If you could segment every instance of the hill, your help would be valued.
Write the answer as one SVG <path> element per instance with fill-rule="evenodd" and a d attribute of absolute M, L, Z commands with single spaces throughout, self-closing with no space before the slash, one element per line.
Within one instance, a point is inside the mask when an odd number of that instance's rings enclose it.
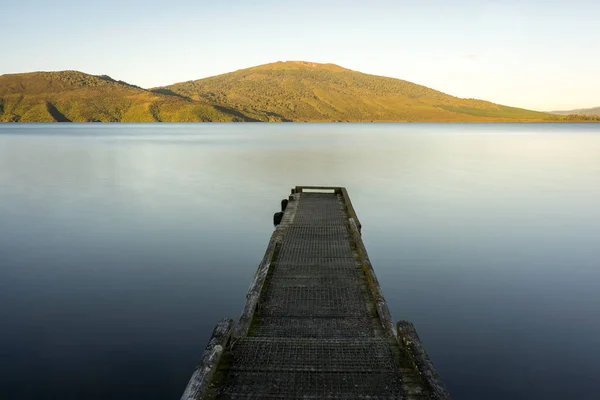
<path fill-rule="evenodd" d="M 4 75 L 0 76 L 0 121 L 29 122 L 88 122 L 92 121 L 113 122 L 196 121 L 225 121 L 244 120 L 233 113 L 202 101 L 196 101 L 154 93 L 121 81 L 117 81 L 107 76 L 95 76 L 76 71 L 63 71 L 61 72 L 41 72 Z"/>
<path fill-rule="evenodd" d="M 595 108 L 579 109 L 567 111 L 553 111 L 550 113 L 561 115 L 573 115 L 571 114 L 585 115 L 600 116 L 600 107 L 593 107 Z"/>
<path fill-rule="evenodd" d="M 296 61 L 267 64 L 207 78 L 147 90 L 103 75 L 98 76 L 76 71 L 46 72 L 0 75 L 0 122 L 44 122 L 61 121 L 88 122 L 92 121 L 113 122 L 185 122 L 214 121 L 491 121 L 597 121 L 600 117 L 573 115 L 562 116 L 500 105 L 481 100 L 458 98 L 421 85 L 398 79 L 366 74 L 335 65 Z"/>
<path fill-rule="evenodd" d="M 155 93 L 172 94 L 195 100 L 204 101 L 237 110 L 246 117 L 263 121 L 522 121 L 558 121 L 560 117 L 544 113 L 500 105 L 485 101 L 459 98 L 407 81 L 357 72 L 332 64 L 301 62 L 278 62 L 240 70 L 213 77 L 152 89 Z"/>

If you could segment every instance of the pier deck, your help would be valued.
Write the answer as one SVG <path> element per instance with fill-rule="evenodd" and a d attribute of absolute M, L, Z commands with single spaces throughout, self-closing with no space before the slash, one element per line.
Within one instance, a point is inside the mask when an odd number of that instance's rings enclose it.
<path fill-rule="evenodd" d="M 360 225 L 345 188 L 318 188 L 321 192 L 307 191 L 310 187 L 296 187 L 291 194 L 280 223 L 275 230 L 248 293 L 245 309 L 236 325 L 230 320 L 221 320 L 181 399 L 220 398 L 226 399 L 267 398 L 294 399 L 450 399 L 411 325 L 405 322 L 394 325 L 360 236 Z"/>

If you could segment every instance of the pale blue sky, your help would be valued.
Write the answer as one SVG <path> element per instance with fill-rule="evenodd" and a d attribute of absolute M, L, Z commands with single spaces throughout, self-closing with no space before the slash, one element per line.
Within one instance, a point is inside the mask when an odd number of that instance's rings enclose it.
<path fill-rule="evenodd" d="M 129 1 L 3 0 L 0 6 L 0 36 L 3 40 L 0 62 L 0 74 L 44 70 L 74 69 L 94 74 L 104 74 L 144 87 L 153 87 L 210 76 L 260 64 L 283 60 L 300 60 L 332 63 L 363 72 L 405 79 L 457 96 L 479 98 L 499 103 L 539 110 L 548 110 L 600 106 L 600 0 L 447 1 L 375 1 L 365 2 L 313 0 L 295 1 Z"/>

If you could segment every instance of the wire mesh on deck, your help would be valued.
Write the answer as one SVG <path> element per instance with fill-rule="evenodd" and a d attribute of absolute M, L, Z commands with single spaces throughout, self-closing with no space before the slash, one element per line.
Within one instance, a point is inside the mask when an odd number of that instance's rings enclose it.
<path fill-rule="evenodd" d="M 349 277 L 345 280 L 342 276 L 338 277 L 329 274 L 329 276 L 315 277 L 295 277 L 277 278 L 277 287 L 280 288 L 301 287 L 306 288 L 317 288 L 328 289 L 337 287 L 340 288 L 348 287 L 348 284 L 354 285 L 357 278 Z"/>
<path fill-rule="evenodd" d="M 357 285 L 359 277 L 359 270 L 353 262 L 345 266 L 330 267 L 311 265 L 282 265 L 278 264 L 273 267 L 273 271 L 271 279 L 271 285 L 286 286 L 319 286 L 328 287 L 339 286 L 344 287 Z"/>
<path fill-rule="evenodd" d="M 305 225 L 301 226 L 296 226 L 292 225 L 287 228 L 284 235 L 284 241 L 295 241 L 295 242 L 307 240 L 348 240 L 349 236 L 346 226 L 309 226 Z"/>
<path fill-rule="evenodd" d="M 309 194 L 302 193 L 296 211 L 294 219 L 294 224 L 299 225 L 330 226 L 345 226 L 346 222 L 346 218 L 341 207 L 337 196 L 331 194 L 324 196 L 315 196 L 311 193 Z"/>
<path fill-rule="evenodd" d="M 363 288 L 365 284 L 364 272 L 355 258 L 347 225 L 347 216 L 339 195 L 319 193 L 300 193 L 293 220 L 282 232 L 282 241 L 275 261 L 272 265 L 248 336 L 235 342 L 229 354 L 231 362 L 225 385 L 219 389 L 219 398 L 228 399 L 398 399 L 402 397 L 399 375 L 389 344 L 382 335 L 374 307 L 368 305 L 369 297 Z"/>
<path fill-rule="evenodd" d="M 361 317 L 331 317 L 262 317 L 258 318 L 255 330 L 253 332 L 253 336 L 259 337 L 302 338 L 313 338 L 317 339 L 328 338 L 347 338 L 370 337 L 374 337 L 374 332 L 371 319 L 365 316 Z"/>
<path fill-rule="evenodd" d="M 324 268 L 351 267 L 350 266 L 356 265 L 356 261 L 354 257 L 341 258 L 327 257 L 321 257 L 317 258 L 311 258 L 306 261 L 302 263 L 294 262 L 288 262 L 277 259 L 277 265 L 284 266 L 302 266 L 307 265 L 316 266 Z"/>
<path fill-rule="evenodd" d="M 345 226 L 346 222 L 346 219 L 340 216 L 334 215 L 316 215 L 309 213 L 304 213 L 296 212 L 294 219 L 294 224 L 312 225 L 316 225 L 323 224 L 332 225 Z"/>
<path fill-rule="evenodd" d="M 246 338 L 238 341 L 233 348 L 233 363 L 232 370 L 273 371 L 285 371 L 360 372 L 372 372 L 395 371 L 396 367 L 388 344 L 385 340 L 373 338 L 351 339 L 325 339 L 317 341 L 308 339 L 274 338 Z"/>
<path fill-rule="evenodd" d="M 385 341 L 378 339 L 346 340 L 291 340 L 246 338 L 236 344 L 233 351 L 233 366 L 229 376 L 229 384 L 221 393 L 221 398 L 285 398 L 386 399 L 397 399 L 401 397 L 399 377 L 388 345 Z"/>
<path fill-rule="evenodd" d="M 295 265 L 323 265 L 325 268 L 327 264 L 323 261 L 326 260 L 336 259 L 347 266 L 349 266 L 349 262 L 354 260 L 349 257 L 339 257 L 335 258 L 330 256 L 328 257 L 312 257 L 312 253 L 307 253 L 295 252 L 294 250 L 286 251 L 282 257 L 278 257 L 277 261 L 282 264 Z"/>
<path fill-rule="evenodd" d="M 333 195 L 325 196 L 314 196 L 307 194 L 300 194 L 300 200 L 298 205 L 305 208 L 319 208 L 315 211 L 317 211 L 328 208 L 338 208 L 342 207 L 338 196 Z"/>
<path fill-rule="evenodd" d="M 366 315 L 367 311 L 365 300 L 359 287 L 303 287 L 294 287 L 271 285 L 266 292 L 263 301 L 259 304 L 261 316 L 357 316 Z"/>
<path fill-rule="evenodd" d="M 298 259 L 298 261 L 310 258 L 351 258 L 353 254 L 351 249 L 349 243 L 339 242 L 329 242 L 307 241 L 300 244 L 288 245 L 283 244 L 280 249 L 278 257 L 279 261 L 290 263 Z"/>
<path fill-rule="evenodd" d="M 230 371 L 230 385 L 223 389 L 219 398 L 224 399 L 401 399 L 400 380 L 396 374 L 388 371 L 380 372 L 323 373 L 317 372 L 275 372 L 271 371 L 253 372 Z"/>
<path fill-rule="evenodd" d="M 340 205 L 340 201 L 341 197 L 336 194 L 330 193 L 315 193 L 305 192 L 300 194 L 300 198 L 301 204 L 306 205 L 316 202 L 330 202 L 331 204 L 335 204 Z"/>

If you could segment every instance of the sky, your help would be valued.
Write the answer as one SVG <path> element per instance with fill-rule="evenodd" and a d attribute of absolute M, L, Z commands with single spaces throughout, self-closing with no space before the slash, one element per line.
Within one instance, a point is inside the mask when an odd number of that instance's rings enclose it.
<path fill-rule="evenodd" d="M 537 110 L 564 110 L 600 106 L 600 0 L 447 1 L 431 0 L 313 1 L 262 0 L 196 1 L 132 1 L 0 0 L 0 36 L 3 40 L 0 56 L 0 74 L 38 71 L 77 70 L 93 74 L 103 74 L 147 88 L 202 78 L 275 61 L 297 60 L 337 64 L 358 71 L 408 80 L 460 97 L 484 99 L 502 104 Z"/>

